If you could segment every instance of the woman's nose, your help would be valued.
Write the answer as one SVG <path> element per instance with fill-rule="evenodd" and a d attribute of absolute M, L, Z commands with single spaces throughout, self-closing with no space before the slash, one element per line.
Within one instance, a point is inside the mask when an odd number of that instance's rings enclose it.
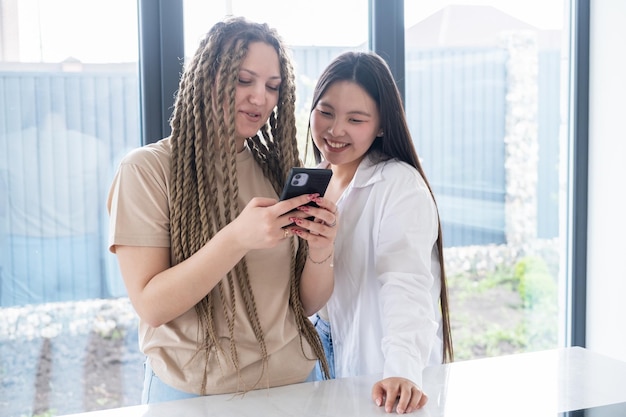
<path fill-rule="evenodd" d="M 266 92 L 264 87 L 260 88 L 259 87 L 255 88 L 251 91 L 249 99 L 251 103 L 257 105 L 261 105 L 265 104 L 266 100 Z"/>
<path fill-rule="evenodd" d="M 336 137 L 343 136 L 344 134 L 344 128 L 342 123 L 338 120 L 334 120 L 330 126 L 329 127 L 328 131 L 332 136 Z"/>

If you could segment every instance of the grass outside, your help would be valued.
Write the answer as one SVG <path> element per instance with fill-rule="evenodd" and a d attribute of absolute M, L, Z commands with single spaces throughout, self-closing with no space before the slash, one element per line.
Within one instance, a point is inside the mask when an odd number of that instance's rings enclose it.
<path fill-rule="evenodd" d="M 472 270 L 454 274 L 449 274 L 448 278 L 452 333 L 456 361 L 549 349 L 558 346 L 558 265 L 551 261 L 552 256 L 524 256 L 513 264 L 498 264 L 489 270 Z"/>

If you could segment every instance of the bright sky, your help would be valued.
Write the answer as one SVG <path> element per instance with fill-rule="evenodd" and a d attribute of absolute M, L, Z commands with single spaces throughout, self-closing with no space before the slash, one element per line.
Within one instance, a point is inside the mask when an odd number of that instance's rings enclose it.
<path fill-rule="evenodd" d="M 411 26 L 445 6 L 453 4 L 460 5 L 486 5 L 495 7 L 508 14 L 518 19 L 535 26 L 540 29 L 562 29 L 566 4 L 570 0 L 453 0 L 405 0 L 405 23 L 407 27 Z"/>
<path fill-rule="evenodd" d="M 85 62 L 137 62 L 137 22 L 136 1 L 126 0 L 21 0 L 17 2 L 19 9 L 19 28 L 21 60 L 27 62 L 59 62 L 71 56 Z M 368 16 L 368 0 L 310 0 L 305 1 L 287 0 L 185 0 L 185 28 L 188 54 L 194 50 L 201 35 L 215 22 L 230 12 L 236 15 L 245 15 L 253 20 L 264 21 L 276 28 L 288 43 L 294 45 L 326 45 L 355 46 L 367 41 Z M 563 26 L 564 7 L 567 0 L 418 0 L 406 0 L 405 5 L 405 26 L 410 27 L 448 4 L 491 5 L 517 18 L 542 29 L 557 29 Z"/>

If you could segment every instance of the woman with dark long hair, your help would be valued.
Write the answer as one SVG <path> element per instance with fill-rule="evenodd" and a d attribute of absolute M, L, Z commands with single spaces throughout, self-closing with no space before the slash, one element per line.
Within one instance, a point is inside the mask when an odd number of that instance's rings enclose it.
<path fill-rule="evenodd" d="M 332 169 L 333 175 L 325 197 L 336 203 L 341 221 L 336 238 L 334 259 L 335 279 L 334 291 L 327 304 L 312 318 L 323 341 L 332 376 L 343 377 L 382 373 L 383 379 L 373 386 L 372 397 L 390 413 L 397 399 L 397 413 L 410 412 L 423 406 L 428 399 L 422 389 L 422 371 L 426 365 L 451 361 L 453 356 L 443 256 L 441 225 L 435 200 L 417 155 L 407 124 L 401 98 L 390 70 L 384 60 L 373 52 L 347 52 L 334 59 L 322 73 L 314 91 L 309 128 L 316 160 L 320 167 Z"/>

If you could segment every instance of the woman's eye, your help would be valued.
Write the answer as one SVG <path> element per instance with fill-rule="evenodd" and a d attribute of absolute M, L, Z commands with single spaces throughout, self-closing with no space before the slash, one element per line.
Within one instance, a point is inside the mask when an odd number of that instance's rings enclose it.
<path fill-rule="evenodd" d="M 279 91 L 280 87 L 281 86 L 276 86 L 268 85 L 267 88 L 272 91 Z"/>
<path fill-rule="evenodd" d="M 331 113 L 320 109 L 317 109 L 317 110 L 322 116 L 326 117 L 330 117 L 332 116 Z"/>
<path fill-rule="evenodd" d="M 240 84 L 247 85 L 251 83 L 251 81 L 249 80 L 239 78 L 241 79 L 238 80 Z"/>

